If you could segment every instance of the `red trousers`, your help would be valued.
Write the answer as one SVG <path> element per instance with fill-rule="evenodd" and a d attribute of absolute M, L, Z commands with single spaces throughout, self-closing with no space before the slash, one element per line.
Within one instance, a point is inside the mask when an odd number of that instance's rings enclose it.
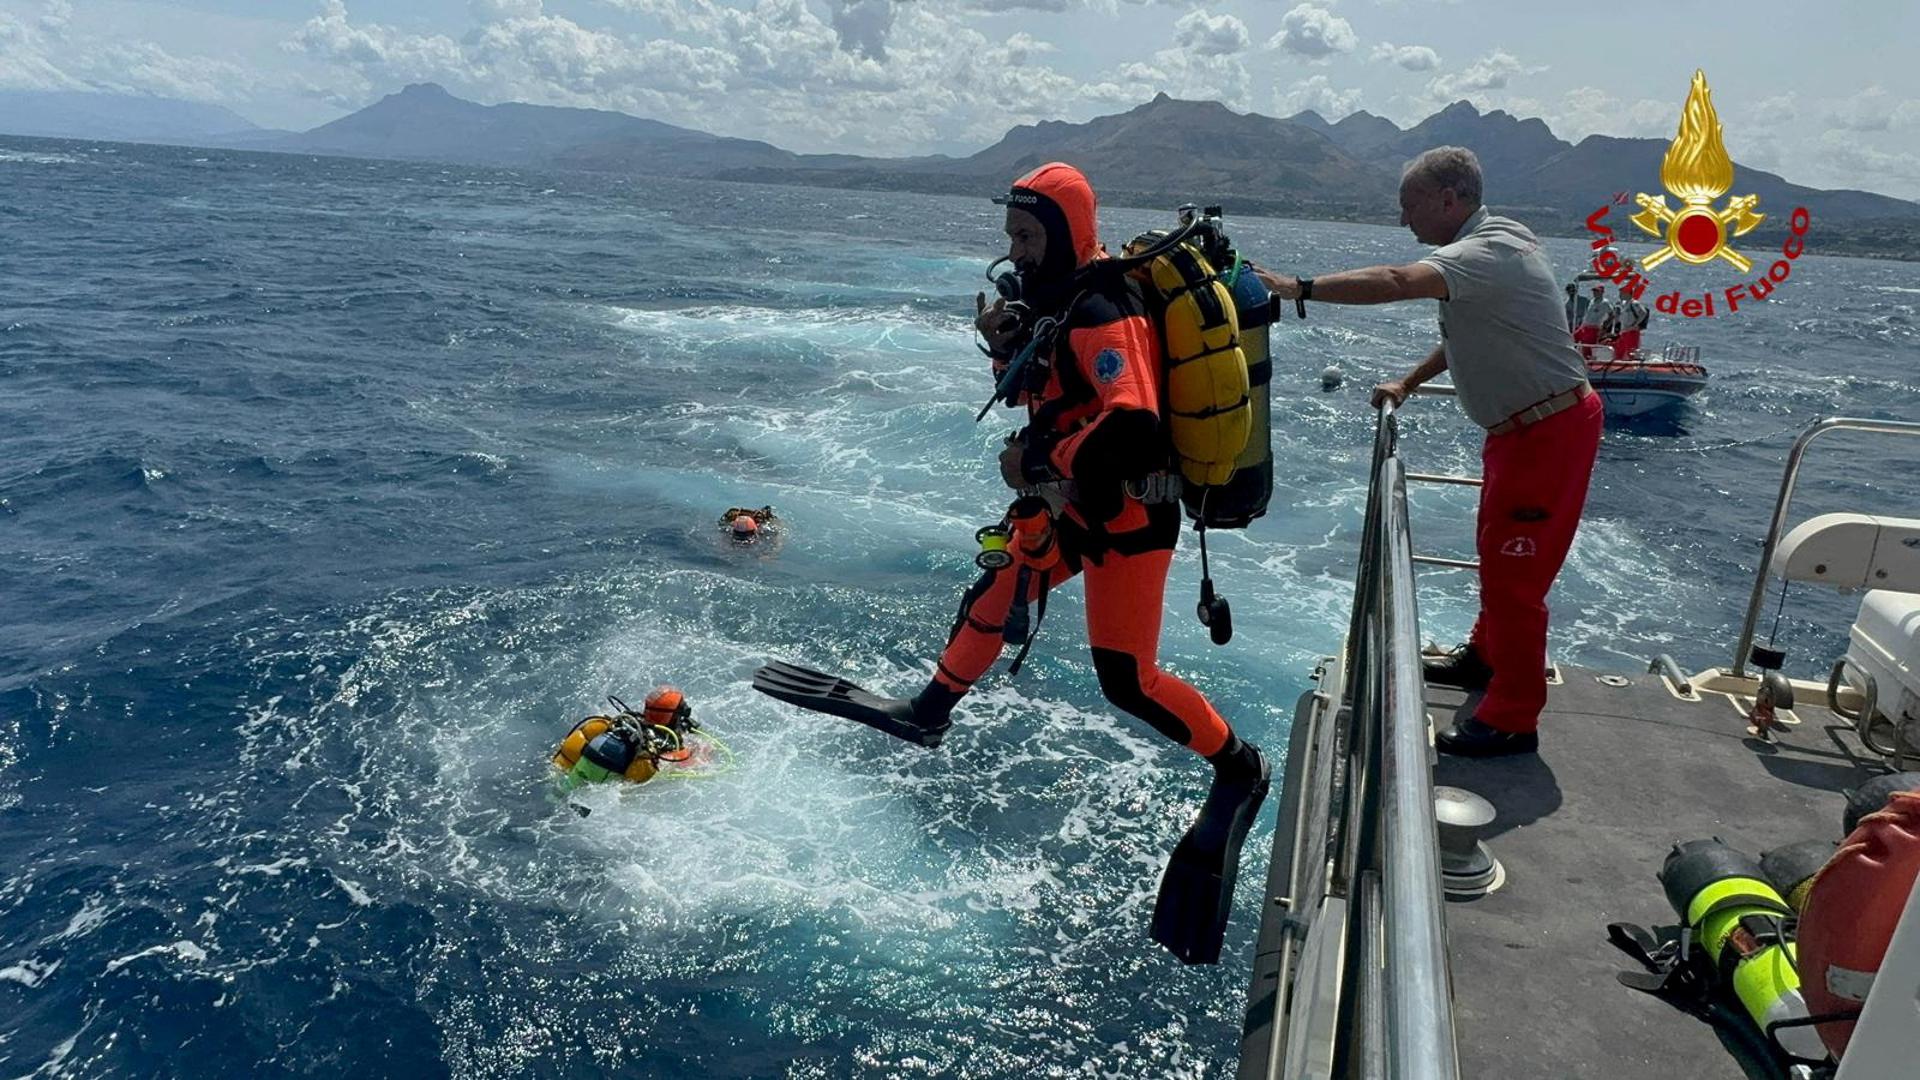
<path fill-rule="evenodd" d="M 1493 669 L 1492 680 L 1475 716 L 1484 723 L 1506 732 L 1534 731 L 1547 696 L 1545 675 L 1548 614 L 1545 598 L 1568 553 L 1581 516 L 1603 427 L 1603 403 L 1596 393 L 1545 420 L 1485 439 L 1477 530 L 1481 607 L 1471 638 L 1477 652 Z"/>
<path fill-rule="evenodd" d="M 1109 551 L 1097 562 L 1083 562 L 1088 637 L 1102 690 L 1114 705 L 1146 722 L 1165 735 L 1207 757 L 1222 750 L 1230 739 L 1231 729 L 1202 694 L 1181 679 L 1157 667 L 1157 654 L 1164 608 L 1164 591 L 1174 551 L 1167 549 L 1125 555 Z M 993 665 L 1003 649 L 1002 628 L 1014 599 L 1018 570 L 1011 568 L 987 572 L 963 597 L 960 616 L 936 669 L 936 680 L 955 692 L 964 692 Z M 1081 559 L 1062 561 L 1043 581 L 1038 574 L 1029 575 L 1028 602 L 1036 602 L 1043 590 L 1069 581 Z"/>
<path fill-rule="evenodd" d="M 1593 347 L 1599 342 L 1600 332 L 1600 326 L 1588 324 L 1582 324 L 1573 330 L 1573 340 L 1581 349 L 1583 358 L 1591 360 L 1593 352 Z"/>
<path fill-rule="evenodd" d="M 1638 329 L 1622 330 L 1613 341 L 1613 354 L 1615 360 L 1624 360 L 1630 357 L 1633 351 L 1639 347 L 1641 339 L 1641 331 Z"/>

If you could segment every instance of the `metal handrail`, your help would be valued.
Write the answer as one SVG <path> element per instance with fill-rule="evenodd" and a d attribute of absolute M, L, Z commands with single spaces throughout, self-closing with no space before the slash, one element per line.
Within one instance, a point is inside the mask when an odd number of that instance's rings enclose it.
<path fill-rule="evenodd" d="M 1410 472 L 1405 476 L 1409 481 L 1477 487 L 1485 486 L 1482 478 L 1459 475 L 1443 474 L 1431 474 Z"/>
<path fill-rule="evenodd" d="M 1464 560 L 1438 556 L 1414 555 L 1412 560 L 1415 564 L 1428 565 L 1449 569 L 1472 570 L 1478 570 L 1480 565 L 1476 560 Z"/>
<path fill-rule="evenodd" d="M 1760 558 L 1750 599 L 1733 655 L 1731 673 L 1734 678 L 1745 678 L 1749 651 L 1753 643 L 1758 618 L 1765 599 L 1766 586 L 1772 561 L 1781 536 L 1803 456 L 1813 440 L 1830 431 L 1853 430 L 1884 434 L 1920 435 L 1920 422 L 1871 420 L 1862 418 L 1832 417 L 1812 424 L 1800 434 L 1790 450 L 1770 524 Z"/>
<path fill-rule="evenodd" d="M 1413 548 L 1407 500 L 1408 474 L 1398 452 L 1398 406 L 1387 402 L 1378 409 L 1347 649 L 1309 718 L 1311 738 L 1300 761 L 1290 763 L 1289 785 L 1300 783 L 1286 898 L 1276 897 L 1286 911 L 1273 978 L 1278 979 L 1263 1054 L 1242 1060 L 1242 1077 L 1366 1080 L 1458 1080 L 1459 1073 L 1424 683 L 1421 664 Z"/>
<path fill-rule="evenodd" d="M 1449 1080 L 1458 1076 L 1440 871 L 1420 653 L 1413 553 L 1406 498 L 1407 474 L 1398 453 L 1397 407 L 1389 402 L 1379 407 L 1343 694 L 1349 724 L 1344 731 L 1345 785 L 1329 839 L 1333 863 L 1328 892 L 1361 901 L 1347 904 L 1350 979 L 1341 991 L 1349 1038 L 1341 1053 L 1354 1075 Z M 1376 903 L 1366 893 L 1375 881 L 1380 894 Z"/>
<path fill-rule="evenodd" d="M 1384 727 L 1381 759 L 1383 890 L 1389 995 L 1387 1019 L 1392 1076 L 1446 1079 L 1459 1075 L 1444 924 L 1444 896 L 1436 831 L 1410 530 L 1401 461 L 1391 456 L 1373 482 L 1387 487 L 1379 632 L 1383 654 L 1380 720 Z M 1382 410 L 1381 423 L 1392 422 L 1388 411 Z"/>

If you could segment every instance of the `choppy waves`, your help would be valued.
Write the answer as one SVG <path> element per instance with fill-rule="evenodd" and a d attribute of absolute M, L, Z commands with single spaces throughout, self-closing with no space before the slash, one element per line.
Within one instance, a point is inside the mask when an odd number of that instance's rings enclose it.
<path fill-rule="evenodd" d="M 369 1075 L 1224 1076 L 1234 1058 L 1266 828 L 1251 842 L 1226 965 L 1185 971 L 1152 948 L 1144 932 L 1161 861 L 1202 797 L 1205 768 L 1102 701 L 1085 650 L 1078 589 L 1061 591 L 1022 677 L 989 676 L 938 754 L 767 702 L 747 687 L 751 668 L 774 655 L 838 670 L 890 692 L 921 683 L 971 576 L 972 532 L 1004 508 L 993 458 L 1011 414 L 971 423 L 990 381 L 967 337 L 980 268 L 999 241 L 993 207 L 957 199 L 570 177 L 145 148 L 110 154 L 40 145 L 0 151 L 21 220 L 18 296 L 0 322 L 6 464 L 0 471 L 0 578 L 12 583 L 0 654 L 0 1073 L 72 1076 L 320 1071 Z M 1809 257 L 1782 298 L 1726 323 L 1655 330 L 1699 342 L 1716 381 L 1693 412 L 1609 433 L 1582 535 L 1554 600 L 1556 656 L 1617 669 L 1664 650 L 1697 667 L 1729 641 L 1787 441 L 1826 412 L 1912 417 L 1920 401 L 1900 364 L 1912 332 L 1912 267 Z M 1314 311 L 1276 326 L 1274 506 L 1253 530 L 1210 538 L 1214 577 L 1235 606 L 1236 642 L 1216 649 L 1191 616 L 1198 552 L 1180 552 L 1167 599 L 1163 662 L 1202 686 L 1244 733 L 1276 748 L 1312 664 L 1345 629 L 1371 433 L 1365 388 L 1425 353 L 1433 314 L 1415 306 Z M 585 793 L 583 818 L 552 797 L 545 755 L 572 719 L 661 681 L 676 682 L 739 755 L 735 771 L 710 780 Z M 1313 271 L 1415 254 L 1404 234 L 1359 226 L 1240 221 L 1234 235 L 1261 262 Z M 1477 437 L 1447 402 L 1421 401 L 1406 413 L 1404 446 L 1422 471 L 1477 472 Z M 1423 551 L 1470 553 L 1471 492 L 1417 489 L 1415 531 Z M 1894 467 L 1869 451 L 1803 488 L 1808 512 L 1870 500 Z M 1836 644 L 1848 603 L 1798 595 L 1782 636 L 1810 666 Z M 1477 603 L 1465 574 L 1429 573 L 1420 596 L 1429 638 L 1463 634 Z M 741 550 L 715 528 L 722 508 L 767 503 L 786 520 L 783 544 Z M 1348 372 L 1342 391 L 1317 389 L 1327 363 Z M 1113 213 L 1116 236 L 1158 217 Z"/>

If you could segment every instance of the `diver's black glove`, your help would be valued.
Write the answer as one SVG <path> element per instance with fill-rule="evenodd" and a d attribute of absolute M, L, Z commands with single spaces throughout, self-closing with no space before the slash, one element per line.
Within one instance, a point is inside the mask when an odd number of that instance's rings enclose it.
<path fill-rule="evenodd" d="M 1007 364 L 1023 345 L 1026 332 L 1025 321 L 1016 310 L 1010 309 L 1005 299 L 997 299 L 991 307 L 987 306 L 984 291 L 976 295 L 976 315 L 975 328 L 985 342 L 986 351 L 994 361 L 994 371 L 996 378 L 1004 373 Z"/>

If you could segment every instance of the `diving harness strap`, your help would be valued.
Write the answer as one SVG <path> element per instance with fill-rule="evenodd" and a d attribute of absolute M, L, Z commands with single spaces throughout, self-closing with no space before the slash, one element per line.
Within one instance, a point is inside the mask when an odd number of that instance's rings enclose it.
<path fill-rule="evenodd" d="M 1051 588 L 1050 571 L 1040 571 L 1040 593 L 1036 603 L 1037 611 L 1029 628 L 1028 616 L 1027 591 L 1032 583 L 1033 569 L 1023 564 L 1018 568 L 1015 584 L 1015 594 L 1003 627 L 1003 641 L 1020 646 L 1007 672 L 1010 677 L 1018 674 L 1038 634 L 1047 612 L 1048 594 Z"/>
<path fill-rule="evenodd" d="M 1697 1003 L 1711 1000 L 1716 985 L 1729 984 L 1734 970 L 1742 958 L 1768 946 L 1792 941 L 1796 919 L 1793 911 L 1764 896 L 1741 894 L 1722 898 L 1693 920 L 1695 925 L 1726 909 L 1762 907 L 1767 910 L 1742 916 L 1735 935 L 1717 961 L 1709 961 L 1703 952 L 1695 953 L 1693 924 L 1679 927 L 1677 935 L 1659 935 L 1633 923 L 1613 923 L 1608 926 L 1609 942 L 1648 969 L 1644 972 L 1619 972 L 1616 977 L 1621 984 L 1656 996 L 1698 1014 Z"/>

